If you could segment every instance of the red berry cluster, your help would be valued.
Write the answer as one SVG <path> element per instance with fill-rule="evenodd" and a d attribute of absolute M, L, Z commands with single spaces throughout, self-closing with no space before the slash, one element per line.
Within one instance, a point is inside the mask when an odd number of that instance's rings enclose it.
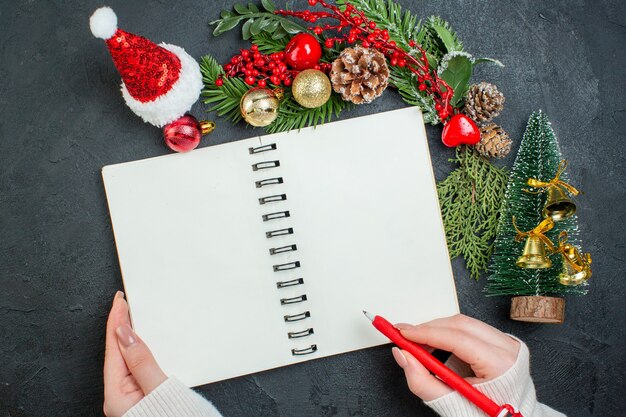
<path fill-rule="evenodd" d="M 410 41 L 409 46 L 417 50 L 420 56 L 415 57 L 396 45 L 395 41 L 391 40 L 388 31 L 377 28 L 377 24 L 367 18 L 363 12 L 347 2 L 343 11 L 336 6 L 329 4 L 323 0 L 307 0 L 310 6 L 320 5 L 330 11 L 298 11 L 276 10 L 276 14 L 296 17 L 314 23 L 321 19 L 333 19 L 339 22 L 334 25 L 326 24 L 308 28 L 318 35 L 331 31 L 336 31 L 336 36 L 327 36 L 324 44 L 327 48 L 331 48 L 337 43 L 353 44 L 359 41 L 364 48 L 372 47 L 382 52 L 388 57 L 390 65 L 408 69 L 417 76 L 419 90 L 427 93 L 433 98 L 438 115 L 443 122 L 454 113 L 450 101 L 454 93 L 453 89 L 443 80 L 438 77 L 435 71 L 430 69 L 426 53 L 414 40 Z"/>
<path fill-rule="evenodd" d="M 249 49 L 242 49 L 239 54 L 232 57 L 228 64 L 224 65 L 224 69 L 227 77 L 243 77 L 246 84 L 252 86 L 265 87 L 269 83 L 278 86 L 282 84 L 286 86 L 290 86 L 297 72 L 289 69 L 285 61 L 285 54 L 282 52 L 274 53 L 267 55 L 258 51 L 258 46 L 253 44 Z M 215 80 L 216 86 L 223 86 L 223 79 L 220 77 Z"/>
<path fill-rule="evenodd" d="M 228 63 L 224 67 L 226 77 L 243 77 L 246 84 L 251 86 L 266 87 L 269 82 L 276 86 L 282 85 L 286 86 L 290 86 L 299 71 L 288 68 L 285 58 L 285 52 L 278 52 L 267 55 L 258 51 L 258 45 L 253 44 L 249 50 L 244 49 L 240 50 L 240 54 L 233 56 Z M 319 63 L 312 68 L 328 73 L 331 68 L 331 64 L 327 63 Z M 215 80 L 215 85 L 219 87 L 223 86 L 223 78 L 220 77 Z"/>

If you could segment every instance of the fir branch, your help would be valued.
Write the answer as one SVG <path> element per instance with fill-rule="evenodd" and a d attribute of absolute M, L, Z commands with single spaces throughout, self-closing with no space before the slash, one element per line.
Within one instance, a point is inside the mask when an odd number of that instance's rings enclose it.
<path fill-rule="evenodd" d="M 316 108 L 304 108 L 297 103 L 289 91 L 285 91 L 285 96 L 281 103 L 278 116 L 276 120 L 265 129 L 269 133 L 273 133 L 299 129 L 309 126 L 313 126 L 330 121 L 333 118 L 338 118 L 341 111 L 352 106 L 351 104 L 341 99 L 339 95 L 333 93 L 327 102 L 321 106 Z"/>
<path fill-rule="evenodd" d="M 440 120 L 438 116 L 433 98 L 429 95 L 424 95 L 419 91 L 416 77 L 411 71 L 405 68 L 395 67 L 390 67 L 390 73 L 389 82 L 393 87 L 397 88 L 398 92 L 405 102 L 411 105 L 418 106 L 421 110 L 423 114 L 424 122 L 434 125 L 438 124 Z"/>
<path fill-rule="evenodd" d="M 223 75 L 224 71 L 221 65 L 211 55 L 206 55 L 201 60 L 200 67 L 203 78 L 204 88 L 202 92 L 203 100 L 204 104 L 214 104 L 207 111 L 215 111 L 219 116 L 223 116 L 234 124 L 242 118 L 239 107 L 241 98 L 250 88 L 240 79 L 233 77 L 223 77 L 223 85 L 218 87 L 214 84 L 219 75 Z"/>
<path fill-rule="evenodd" d="M 226 10 L 222 10 L 220 14 L 220 18 L 209 23 L 215 26 L 213 33 L 214 36 L 218 36 L 236 27 L 243 22 L 242 29 L 243 40 L 247 40 L 263 32 L 271 34 L 272 38 L 276 40 L 287 38 L 291 35 L 301 32 L 306 32 L 307 28 L 291 20 L 279 15 L 273 13 L 277 9 L 271 0 L 262 0 L 262 10 L 252 2 L 247 5 L 239 4 L 235 4 L 232 11 Z"/>
<path fill-rule="evenodd" d="M 395 41 L 398 46 L 408 51 L 412 49 L 409 44 L 412 39 L 416 39 L 420 30 L 420 22 L 417 17 L 412 15 L 410 11 L 404 10 L 400 4 L 391 0 L 386 1 L 382 0 L 336 0 L 337 5 L 344 9 L 348 2 L 364 13 L 367 18 L 376 22 L 378 28 L 387 30 L 391 39 Z"/>
<path fill-rule="evenodd" d="M 464 51 L 462 42 L 459 40 L 457 35 L 448 22 L 437 16 L 430 16 L 423 25 L 415 40 L 427 52 L 429 59 L 432 59 L 431 65 L 436 69 L 440 61 L 445 54 L 455 51 Z"/>
<path fill-rule="evenodd" d="M 495 236 L 498 223 L 498 213 L 504 196 L 504 192 L 507 176 L 504 170 L 496 167 L 483 158 L 475 151 L 468 147 L 457 148 L 456 158 L 450 161 L 460 164 L 459 168 L 453 171 L 445 180 L 440 182 L 437 186 L 449 250 L 451 258 L 462 256 L 472 277 L 478 279 L 480 272 L 486 270 L 492 251 L 492 240 Z"/>
<path fill-rule="evenodd" d="M 232 77 L 222 77 L 223 85 L 219 87 L 215 85 L 215 80 L 225 73 L 223 69 L 212 56 L 207 55 L 202 58 L 200 66 L 203 77 L 204 87 L 202 94 L 204 104 L 214 104 L 208 111 L 216 111 L 219 116 L 224 116 L 234 124 L 242 119 L 239 106 L 242 96 L 249 90 L 249 86 L 244 83 L 240 78 Z M 342 99 L 339 95 L 333 93 L 328 101 L 322 106 L 311 109 L 301 107 L 292 97 L 290 90 L 286 89 L 280 105 L 278 117 L 273 123 L 266 127 L 267 133 L 273 133 L 313 126 L 338 118 L 342 110 L 353 106 Z"/>
<path fill-rule="evenodd" d="M 269 54 L 284 51 L 290 39 L 287 37 L 283 37 L 275 39 L 271 33 L 264 31 L 252 36 L 252 40 L 253 44 L 257 45 L 260 52 L 264 54 Z"/>
<path fill-rule="evenodd" d="M 425 50 L 430 66 L 433 70 L 437 69 L 439 61 L 447 53 L 453 51 L 462 51 L 464 47 L 448 23 L 439 17 L 433 16 L 428 19 L 424 25 L 410 11 L 403 9 L 400 4 L 392 0 L 338 0 L 337 4 L 344 9 L 348 2 L 364 13 L 367 18 L 375 22 L 378 28 L 387 30 L 391 39 L 395 41 L 397 45 L 412 55 L 419 56 L 418 50 L 410 45 L 412 40 Z M 415 75 L 405 68 L 390 67 L 390 84 L 397 89 L 404 101 L 411 105 L 419 106 L 422 111 L 425 122 L 435 125 L 440 122 L 432 97 L 426 92 L 419 91 Z"/>

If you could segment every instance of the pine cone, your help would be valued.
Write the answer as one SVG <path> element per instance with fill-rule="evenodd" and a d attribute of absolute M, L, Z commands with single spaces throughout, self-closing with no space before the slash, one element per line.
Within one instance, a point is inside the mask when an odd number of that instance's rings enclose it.
<path fill-rule="evenodd" d="M 382 94 L 388 84 L 389 72 L 385 57 L 379 50 L 364 48 L 360 46 L 356 46 L 353 48 L 347 48 L 342 51 L 337 59 L 333 62 L 330 74 L 330 78 L 334 91 L 341 94 L 343 99 L 358 104 L 369 103 Z"/>
<path fill-rule="evenodd" d="M 478 153 L 487 158 L 493 158 L 491 157 L 501 158 L 505 157 L 510 152 L 512 141 L 509 136 L 501 127 L 494 123 L 490 123 L 480 128 L 481 134 L 481 141 L 474 146 Z"/>
<path fill-rule="evenodd" d="M 467 116 L 478 122 L 488 122 L 499 115 L 502 110 L 505 99 L 504 95 L 499 91 L 495 85 L 485 82 L 472 85 L 467 94 L 464 112 Z"/>

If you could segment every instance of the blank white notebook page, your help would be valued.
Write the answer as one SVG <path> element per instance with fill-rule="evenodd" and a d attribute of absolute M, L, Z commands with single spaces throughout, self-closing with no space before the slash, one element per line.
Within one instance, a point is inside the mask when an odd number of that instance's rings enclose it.
<path fill-rule="evenodd" d="M 123 278 L 135 330 L 149 345 L 165 371 L 194 386 L 388 342 L 362 315 L 363 308 L 397 322 L 421 322 L 459 312 L 421 113 L 414 107 L 337 122 L 295 132 L 264 136 L 172 155 L 104 167 L 103 174 Z M 290 216 L 264 220 L 263 215 L 287 212 Z M 279 289 L 277 283 L 296 283 Z M 277 201 L 260 202 L 274 195 Z"/>

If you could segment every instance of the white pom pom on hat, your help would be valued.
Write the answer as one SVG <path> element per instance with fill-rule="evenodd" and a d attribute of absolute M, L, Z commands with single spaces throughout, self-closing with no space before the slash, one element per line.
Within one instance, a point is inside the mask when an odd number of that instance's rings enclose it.
<path fill-rule="evenodd" d="M 112 37 L 117 32 L 117 16 L 111 8 L 106 6 L 97 9 L 90 18 L 90 27 L 91 31 L 95 37 L 106 40 Z"/>

